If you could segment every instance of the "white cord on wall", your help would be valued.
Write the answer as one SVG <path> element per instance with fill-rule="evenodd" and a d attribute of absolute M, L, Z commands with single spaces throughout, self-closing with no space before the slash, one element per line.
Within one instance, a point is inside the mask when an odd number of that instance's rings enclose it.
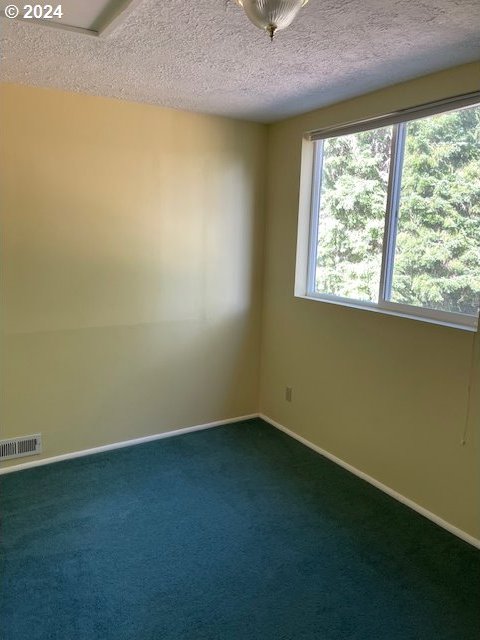
<path fill-rule="evenodd" d="M 472 395 L 474 387 L 477 353 L 478 340 L 480 327 L 480 311 L 477 321 L 477 329 L 472 338 L 471 356 L 467 392 L 467 403 L 465 421 L 461 442 L 462 447 L 466 445 L 468 439 L 471 417 Z"/>

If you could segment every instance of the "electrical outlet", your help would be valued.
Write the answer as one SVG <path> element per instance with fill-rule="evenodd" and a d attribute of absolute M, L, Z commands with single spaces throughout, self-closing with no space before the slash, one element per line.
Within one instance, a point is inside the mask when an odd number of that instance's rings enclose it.
<path fill-rule="evenodd" d="M 288 387 L 288 385 L 285 390 L 285 400 L 288 402 L 292 402 L 292 397 L 293 391 L 292 387 Z"/>

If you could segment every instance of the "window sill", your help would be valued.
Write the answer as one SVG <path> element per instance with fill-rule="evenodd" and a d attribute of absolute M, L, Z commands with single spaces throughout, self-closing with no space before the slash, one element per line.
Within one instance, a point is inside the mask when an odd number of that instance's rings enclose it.
<path fill-rule="evenodd" d="M 381 307 L 373 303 L 348 300 L 340 298 L 331 297 L 309 294 L 301 295 L 295 294 L 295 297 L 302 299 L 334 305 L 378 313 L 384 315 L 392 316 L 446 327 L 473 333 L 477 332 L 477 319 L 472 317 L 471 324 L 464 324 L 453 321 L 428 317 L 430 316 L 418 315 L 398 310 L 393 310 Z"/>

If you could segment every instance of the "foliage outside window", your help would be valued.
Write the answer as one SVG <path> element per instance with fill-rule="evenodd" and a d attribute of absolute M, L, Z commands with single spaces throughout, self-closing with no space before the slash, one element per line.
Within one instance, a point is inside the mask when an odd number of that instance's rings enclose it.
<path fill-rule="evenodd" d="M 405 314 L 472 326 L 478 314 L 480 294 L 480 105 L 474 105 L 388 126 L 316 140 L 310 237 L 309 274 L 306 294 L 330 300 L 345 301 Z"/>

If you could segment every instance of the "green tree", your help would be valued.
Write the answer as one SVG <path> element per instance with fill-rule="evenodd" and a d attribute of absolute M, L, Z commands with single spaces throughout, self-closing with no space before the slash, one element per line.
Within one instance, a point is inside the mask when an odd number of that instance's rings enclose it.
<path fill-rule="evenodd" d="M 477 313 L 480 289 L 480 108 L 468 108 L 413 122 L 408 125 L 403 173 L 395 266 L 392 296 L 394 301 L 457 312 Z"/>
<path fill-rule="evenodd" d="M 374 300 L 378 294 L 391 142 L 391 127 L 325 140 L 319 230 L 317 284 L 318 289 L 337 295 L 361 299 Z"/>
<path fill-rule="evenodd" d="M 480 289 L 480 107 L 472 107 L 414 121 L 408 124 L 405 150 L 392 293 L 392 301 L 437 309 L 469 313 L 477 313 Z M 377 300 L 378 293 L 390 159 L 392 127 L 325 140 L 318 241 L 316 286 L 319 291 L 362 300 Z"/>

